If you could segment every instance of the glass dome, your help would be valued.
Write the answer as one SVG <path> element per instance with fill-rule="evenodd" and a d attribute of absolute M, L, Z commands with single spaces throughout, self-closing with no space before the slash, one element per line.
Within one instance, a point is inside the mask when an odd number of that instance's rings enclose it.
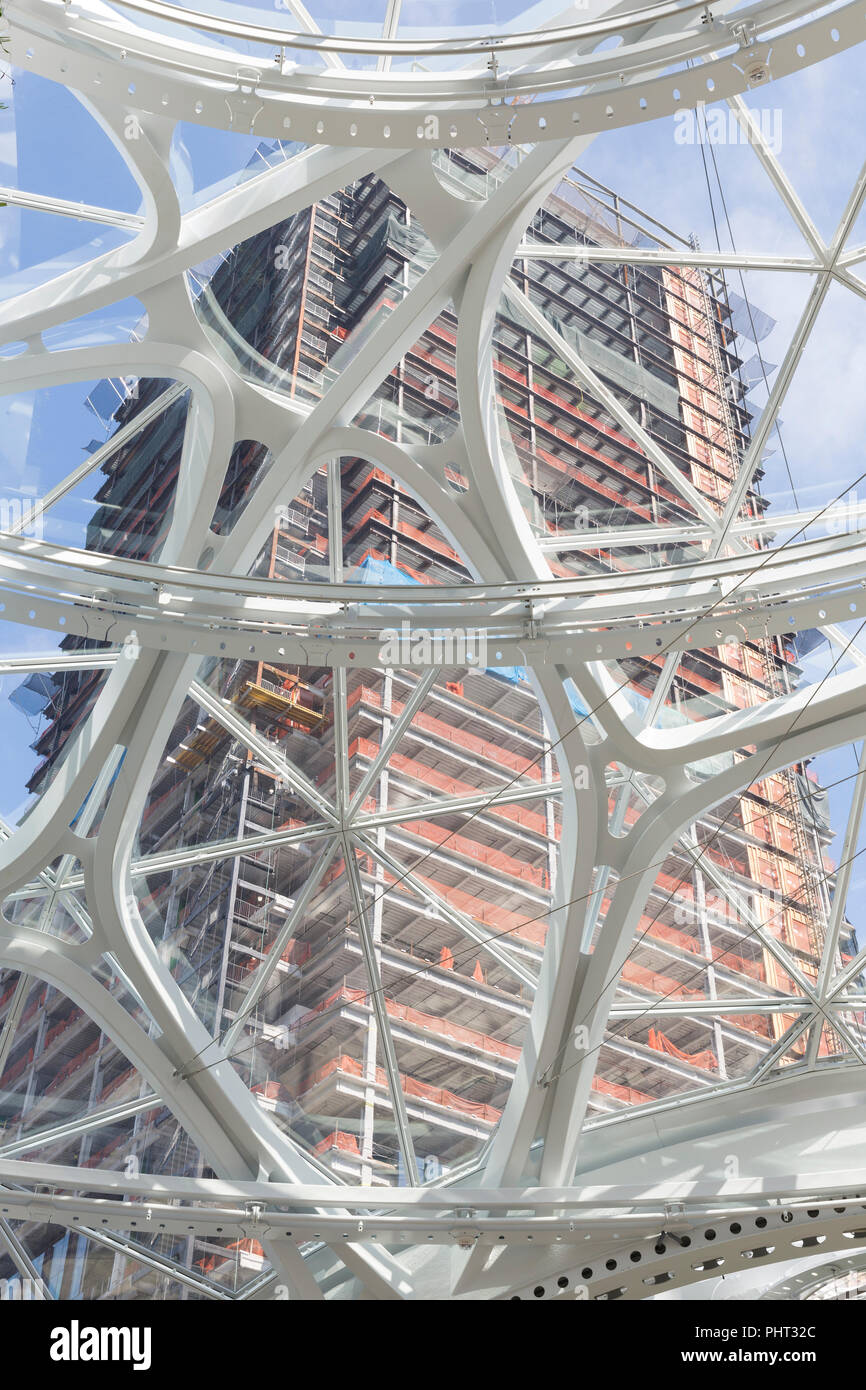
<path fill-rule="evenodd" d="M 826 1288 L 825 1256 L 858 1243 L 866 1018 L 862 906 L 864 609 L 862 321 L 866 180 L 854 131 L 863 3 L 522 7 L 312 4 L 178 6 L 151 0 L 9 0 L 10 65 L 1 113 L 5 495 L 0 496 L 0 717 L 8 750 L 0 825 L 0 1272 L 63 1298 L 651 1298 L 744 1271 L 771 1250 L 783 1290 Z M 821 1237 L 823 1265 L 806 1279 L 803 1246 Z M 61 122 L 80 151 L 73 171 L 55 137 Z"/>

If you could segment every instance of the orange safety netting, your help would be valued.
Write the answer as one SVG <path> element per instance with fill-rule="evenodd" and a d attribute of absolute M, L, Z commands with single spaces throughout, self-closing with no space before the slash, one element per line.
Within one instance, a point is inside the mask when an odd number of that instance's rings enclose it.
<path fill-rule="evenodd" d="M 322 888 L 327 887 L 332 882 L 338 879 L 345 871 L 345 859 L 341 857 L 335 859 L 322 879 Z"/>
<path fill-rule="evenodd" d="M 403 822 L 404 831 L 417 835 L 434 845 L 448 843 L 450 852 L 476 861 L 496 871 L 532 884 L 542 889 L 548 889 L 549 877 L 546 869 L 534 867 L 506 853 L 484 845 L 464 835 L 457 834 L 433 822 L 420 820 Z"/>
<path fill-rule="evenodd" d="M 41 991 L 32 999 L 21 1018 L 19 1026 L 29 1021 L 39 1007 L 44 1003 L 46 996 L 46 987 L 43 987 Z"/>
<path fill-rule="evenodd" d="M 312 945 L 292 938 L 287 944 L 282 953 L 280 959 L 286 962 L 301 965 L 309 959 L 312 953 Z M 254 955 L 249 961 L 246 967 L 248 971 L 256 968 L 262 963 Z M 270 942 L 265 944 L 262 948 L 262 955 L 269 955 L 274 943 Z"/>
<path fill-rule="evenodd" d="M 396 526 L 374 507 L 370 507 L 364 514 L 345 534 L 344 541 L 347 545 L 353 535 L 359 532 L 372 520 L 389 527 L 426 548 L 446 557 L 450 560 L 459 562 L 459 557 L 455 551 L 445 543 L 437 540 L 433 532 L 423 532 L 403 521 L 397 521 Z"/>
<path fill-rule="evenodd" d="M 696 954 L 701 954 L 701 945 L 696 939 L 662 922 L 651 923 L 651 930 L 649 934 L 665 940 L 683 950 Z"/>
<path fill-rule="evenodd" d="M 46 1034 L 43 1046 L 43 1051 L 47 1050 L 54 1040 L 58 1037 L 77 1020 L 82 1018 L 83 1014 L 80 1009 L 74 1008 L 69 1014 L 54 1025 Z"/>
<path fill-rule="evenodd" d="M 654 920 L 643 914 L 638 925 L 638 935 L 655 936 L 694 954 L 703 955 L 700 943 L 695 939 L 679 931 L 675 928 Z M 730 951 L 719 948 L 713 950 L 709 959 L 713 962 L 718 963 L 735 973 L 747 974 L 753 978 L 763 981 L 767 978 L 761 962 L 748 960 Z M 666 876 L 659 875 L 659 879 Z"/>
<path fill-rule="evenodd" d="M 244 1238 L 228 1244 L 227 1248 L 231 1250 L 236 1250 L 254 1255 L 260 1257 L 264 1257 L 264 1250 L 260 1242 L 252 1238 Z"/>
<path fill-rule="evenodd" d="M 46 1088 L 46 1093 L 50 1092 L 59 1085 L 77 1070 L 92 1056 L 96 1053 L 101 1040 L 98 1036 L 84 1051 L 71 1058 L 60 1070 L 55 1078 Z"/>
<path fill-rule="evenodd" d="M 544 921 L 525 917 L 508 909 L 493 905 L 459 888 L 449 886 L 417 873 L 418 881 L 437 897 L 462 911 L 484 925 L 494 928 L 497 933 L 507 933 L 523 940 L 542 946 L 546 938 L 547 927 Z M 345 872 L 345 861 L 341 858 L 334 861 L 321 883 L 325 886 L 338 879 Z M 382 880 L 387 886 L 396 883 L 396 876 L 384 870 Z M 372 872 L 374 861 L 367 855 L 360 862 L 368 866 L 368 871 Z"/>
<path fill-rule="evenodd" d="M 492 1052 L 509 1060 L 515 1060 L 519 1057 L 520 1048 L 512 1044 L 500 1041 L 476 1029 L 455 1023 L 438 1016 L 430 1015 L 414 1008 L 386 998 L 385 1003 L 388 1015 L 405 1021 L 427 1031 L 431 1031 L 445 1038 L 475 1046 L 487 1052 Z"/>
<path fill-rule="evenodd" d="M 533 780 L 540 781 L 542 776 L 539 764 L 532 759 L 512 752 L 501 745 L 449 724 L 433 715 L 421 712 L 415 715 L 413 726 L 430 733 L 444 741 L 476 754 L 497 766 L 504 766 Z M 381 693 L 369 687 L 359 685 L 349 698 L 349 707 L 360 700 L 381 708 Z M 399 701 L 392 701 L 388 711 L 397 719 L 403 709 L 403 704 Z"/>
<path fill-rule="evenodd" d="M 346 986 L 340 986 L 309 1010 L 298 1022 L 296 1026 L 299 1031 L 309 1023 L 314 1021 L 317 1015 L 328 1010 L 332 1006 L 339 1002 L 364 1002 L 367 997 L 365 990 L 350 988 Z"/>
<path fill-rule="evenodd" d="M 289 1098 L 289 1092 L 281 1083 L 274 1080 L 254 1084 L 250 1089 L 253 1094 L 261 1095 L 268 1099 L 278 1100 L 286 1098 Z"/>
<path fill-rule="evenodd" d="M 100 1094 L 100 1100 L 104 1099 L 118 1089 L 126 1082 L 134 1078 L 137 1074 L 136 1068 L 133 1066 L 124 1071 L 104 1086 Z"/>
<path fill-rule="evenodd" d="M 31 1047 L 13 1066 L 4 1072 L 0 1080 L 8 1085 L 22 1072 L 27 1064 L 33 1060 L 35 1050 Z"/>
<path fill-rule="evenodd" d="M 499 1120 L 501 1112 L 494 1107 L 485 1104 L 470 1102 L 452 1092 L 416 1080 L 401 1073 L 400 1084 L 404 1095 L 413 1096 L 467 1115 L 493 1125 Z M 345 1054 L 341 1054 L 316 1070 L 309 1079 L 307 1091 L 336 1072 L 360 1078 L 364 1074 L 361 1064 Z M 384 1068 L 376 1067 L 375 1084 L 387 1088 L 387 1078 Z"/>
<path fill-rule="evenodd" d="M 768 1019 L 763 1015 L 756 1014 L 736 1015 L 727 1016 L 730 1023 L 744 1030 L 756 1033 L 766 1037 L 772 1037 L 772 1032 Z"/>
<path fill-rule="evenodd" d="M 735 973 L 746 974 L 757 980 L 762 981 L 766 980 L 766 972 L 761 962 L 750 961 L 735 954 L 731 951 L 720 950 L 713 950 L 711 960 L 719 963 Z"/>
<path fill-rule="evenodd" d="M 622 978 L 650 992 L 667 997 L 687 999 L 700 999 L 705 997 L 703 990 L 690 988 L 673 980 L 665 975 L 652 971 L 631 961 L 625 961 L 622 972 Z"/>
<path fill-rule="evenodd" d="M 393 770 L 413 779 L 425 783 L 446 795 L 477 795 L 478 787 L 469 782 L 448 775 L 417 760 L 396 752 L 390 760 L 389 765 Z M 510 804 L 503 801 L 490 807 L 490 814 L 523 826 L 540 834 L 546 834 L 546 818 L 526 806 Z M 378 751 L 378 745 L 360 737 L 356 742 L 369 758 L 373 758 Z M 557 825 L 555 829 L 556 839 L 560 838 L 561 828 Z M 375 809 L 375 799 L 370 797 L 371 809 Z"/>
<path fill-rule="evenodd" d="M 592 1090 L 614 1097 L 632 1104 L 639 1104 L 651 1102 L 655 1098 L 633 1088 L 610 1082 L 596 1076 L 592 1082 Z"/>
<path fill-rule="evenodd" d="M 420 781 L 448 796 L 477 795 L 478 788 L 455 777 L 447 777 L 413 758 L 406 758 L 400 753 L 393 753 L 388 766 L 414 781 Z M 538 834 L 547 835 L 545 817 L 522 806 L 491 805 L 491 815 L 534 831 Z M 379 745 L 367 738 L 355 738 L 349 746 L 349 759 L 358 753 L 372 761 L 379 751 Z M 372 813 L 378 807 L 374 796 L 367 796 L 362 809 Z M 562 833 L 562 828 L 555 826 L 555 834 L 558 841 Z M 416 830 L 416 834 L 431 838 L 425 830 Z M 461 840 L 452 835 L 448 840 Z M 522 860 L 512 860 L 514 864 Z"/>
<path fill-rule="evenodd" d="M 697 1053 L 689 1054 L 680 1049 L 658 1029 L 650 1028 L 648 1038 L 648 1045 L 655 1050 L 674 1057 L 690 1065 L 695 1066 L 708 1070 L 718 1070 L 718 1060 L 713 1050 L 707 1049 Z"/>
<path fill-rule="evenodd" d="M 543 945 L 546 938 L 547 926 L 545 921 L 525 917 L 506 908 L 493 905 L 459 888 L 446 885 L 416 872 L 417 879 L 434 894 L 486 926 L 494 928 L 497 933 L 505 933 L 534 944 Z M 395 882 L 394 878 L 386 873 L 384 877 L 386 883 Z"/>
<path fill-rule="evenodd" d="M 314 1146 L 315 1154 L 321 1154 L 332 1148 L 334 1148 L 360 1156 L 360 1150 L 358 1141 L 355 1135 L 339 1130 L 335 1130 Z"/>
<path fill-rule="evenodd" d="M 100 1163 L 120 1146 L 126 1142 L 127 1136 L 124 1134 L 117 1136 L 96 1153 L 83 1162 L 81 1166 L 87 1168 L 99 1167 Z"/>
<path fill-rule="evenodd" d="M 456 1042 L 470 1045 L 512 1061 L 518 1059 L 520 1052 L 519 1047 L 496 1039 L 476 1029 L 455 1023 L 440 1016 L 426 1013 L 407 1005 L 401 1004 L 390 998 L 385 998 L 385 1007 L 389 1016 Z M 363 1003 L 368 999 L 364 990 L 341 986 L 324 999 L 301 1020 L 298 1027 L 302 1028 L 318 1014 L 340 1002 Z M 480 962 L 475 968 L 480 970 Z"/>

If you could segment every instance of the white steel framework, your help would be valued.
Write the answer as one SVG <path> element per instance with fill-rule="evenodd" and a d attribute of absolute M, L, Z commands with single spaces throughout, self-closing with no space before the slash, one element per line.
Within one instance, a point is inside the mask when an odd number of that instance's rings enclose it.
<path fill-rule="evenodd" d="M 613 5 L 603 19 L 470 40 L 401 40 L 398 3 L 390 5 L 382 39 L 323 36 L 300 2 L 290 5 L 295 31 L 230 22 L 147 0 L 7 0 L 11 60 L 73 89 L 118 148 L 143 195 L 142 217 L 9 189 L 2 196 L 26 208 L 125 227 L 129 242 L 0 305 L 1 340 L 25 346 L 3 363 L 4 394 L 121 374 L 172 379 L 172 400 L 188 394 L 187 434 L 169 531 L 158 563 L 123 561 L 26 537 L 27 528 L 145 423 L 140 415 L 0 539 L 0 587 L 7 621 L 109 642 L 104 651 L 4 658 L 3 671 L 106 668 L 103 691 L 37 806 L 0 843 L 0 896 L 70 903 L 85 940 L 75 943 L 5 917 L 0 925 L 0 965 L 62 988 L 125 1053 L 152 1090 L 144 1097 L 0 1146 L 0 1236 L 21 1271 L 34 1272 L 8 1220 L 43 1219 L 92 1230 L 109 1210 L 114 1248 L 150 1261 L 130 1239 L 139 1223 L 261 1236 L 273 1270 L 242 1296 L 265 1297 L 274 1278 L 312 1299 L 335 1270 L 368 1297 L 645 1297 L 672 1280 L 687 1283 L 756 1258 L 788 1257 L 820 1229 L 831 1250 L 864 1237 L 862 1157 L 848 1170 L 730 1183 L 719 1174 L 696 1184 L 676 1142 L 685 1132 L 722 1151 L 729 1129 L 773 1122 L 795 1161 L 805 1099 L 828 1124 L 832 1098 L 861 1103 L 866 1044 L 853 1018 L 866 1004 L 856 989 L 866 952 L 842 966 L 837 945 L 866 796 L 863 752 L 817 981 L 765 927 L 753 924 L 800 992 L 706 1001 L 705 1013 L 782 1012 L 794 1021 L 750 1076 L 585 1127 L 586 1105 L 605 1026 L 641 1010 L 613 999 L 648 891 L 671 845 L 700 858 L 689 827 L 735 792 L 805 756 L 864 738 L 864 662 L 749 709 L 665 730 L 635 716 L 606 664 L 632 655 L 664 656 L 668 682 L 683 650 L 818 627 L 847 652 L 847 623 L 865 613 L 866 546 L 859 534 L 804 540 L 807 525 L 838 505 L 752 522 L 741 505 L 829 287 L 866 295 L 856 271 L 866 252 L 850 240 L 866 197 L 864 167 L 832 238 L 823 239 L 757 127 L 750 143 L 810 250 L 807 256 L 587 249 L 588 262 L 758 269 L 812 276 L 812 292 L 727 505 L 715 510 L 508 274 L 513 258 L 569 258 L 570 248 L 536 245 L 525 231 L 535 209 L 600 129 L 646 121 L 714 95 L 750 124 L 740 93 L 866 38 L 866 6 L 804 3 Z M 505 1113 L 482 1160 L 444 1184 L 394 1191 L 340 1187 L 268 1120 L 230 1061 L 246 1018 L 212 1038 L 158 954 L 142 919 L 134 884 L 147 871 L 231 856 L 293 838 L 319 843 L 317 868 L 251 983 L 251 1013 L 333 855 L 345 852 L 406 1173 L 415 1181 L 412 1132 L 381 988 L 379 945 L 357 868 L 356 849 L 433 903 L 472 943 L 536 992 Z M 482 631 L 498 660 L 530 669 L 559 772 L 508 784 L 508 802 L 561 796 L 563 816 L 555 901 L 539 976 L 510 945 L 443 900 L 381 845 L 376 829 L 411 812 L 363 810 L 365 798 L 435 679 L 433 656 L 359 789 L 351 796 L 345 762 L 346 669 L 376 666 L 384 631 L 407 619 L 412 630 L 457 625 Z M 219 347 L 197 313 L 186 271 L 375 168 L 422 220 L 437 257 L 312 406 L 257 382 Z M 670 539 L 704 548 L 700 561 L 595 580 L 556 578 L 547 558 L 586 541 L 575 533 L 537 539 L 524 514 L 508 466 L 494 400 L 490 341 L 502 295 L 637 442 L 696 516 Z M 323 463 L 355 454 L 381 467 L 424 505 L 475 577 L 456 589 L 386 587 L 362 599 L 335 562 L 327 584 L 247 579 L 281 497 L 294 496 Z M 141 858 L 135 832 L 162 748 L 187 694 L 309 804 L 308 825 Z M 338 704 L 336 797 L 330 799 L 197 676 L 202 656 L 332 665 Z M 442 445 L 396 444 L 352 423 L 387 373 L 449 300 L 457 307 L 458 430 Z M 44 1142 L 143 1110 L 156 1095 L 169 1107 L 221 1178 L 210 1182 L 86 1173 L 20 1160 Z M 184 214 L 166 165 L 176 120 L 309 142 L 310 148 Z M 532 144 L 485 200 L 461 199 L 431 172 L 432 149 Z M 146 307 L 147 331 L 131 344 L 45 350 L 46 331 L 133 295 Z M 275 459 L 232 532 L 208 530 L 234 441 L 260 439 Z M 609 764 L 644 791 L 645 809 L 626 834 L 608 825 Z M 426 816 L 483 812 L 497 797 L 431 797 Z M 148 1028 L 101 986 L 106 962 L 146 1010 Z M 616 879 L 602 930 L 593 936 L 599 872 Z M 817 1053 L 825 1021 L 849 1048 L 831 1067 Z M 177 1266 L 173 1274 L 206 1297 L 226 1297 L 220 1286 Z M 427 1245 L 466 1252 L 455 1284 Z M 109 806 L 93 835 L 75 813 L 105 795 Z M 634 529 L 610 527 L 597 540 L 610 548 L 642 543 Z M 668 1154 L 671 1183 L 659 1185 L 647 1165 L 649 1148 Z M 810 1038 L 802 1063 L 775 1067 L 799 1034 Z M 782 522 L 791 539 L 763 551 L 753 541 Z M 140 1199 L 122 1207 L 87 1194 L 115 1190 Z M 577 719 L 567 688 L 572 680 L 591 713 Z M 721 756 L 722 770 L 696 778 L 694 767 Z M 448 485 L 454 467 L 470 481 L 465 493 Z M 687 1006 L 670 998 L 658 1007 L 672 1016 Z"/>

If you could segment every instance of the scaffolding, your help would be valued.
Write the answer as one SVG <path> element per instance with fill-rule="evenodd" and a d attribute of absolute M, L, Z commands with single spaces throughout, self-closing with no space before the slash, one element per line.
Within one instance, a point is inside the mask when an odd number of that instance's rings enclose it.
<path fill-rule="evenodd" d="M 235 1063 L 264 1109 L 312 1156 L 346 1181 L 381 1185 L 430 1180 L 478 1153 L 495 1128 L 513 1077 L 545 940 L 561 825 L 554 756 L 532 685 L 521 669 L 442 667 L 416 707 L 421 678 L 408 668 L 346 672 L 344 730 L 332 670 L 208 660 L 165 748 L 140 829 L 140 907 L 162 954 L 215 1038 L 233 1034 Z M 787 1025 L 785 1013 L 689 1014 L 687 1004 L 795 992 L 770 951 L 739 912 L 711 911 L 713 889 L 783 936 L 808 975 L 816 975 L 829 904 L 816 885 L 828 836 L 805 824 L 794 772 L 771 778 L 695 823 L 689 845 L 706 850 L 699 868 L 685 843 L 674 848 L 653 888 L 614 1005 L 643 1004 L 647 1017 L 609 1032 L 599 1056 L 590 1113 L 603 1114 L 745 1073 L 768 1055 Z M 558 327 L 720 513 L 748 442 L 748 424 L 723 277 L 710 272 L 524 259 L 514 263 L 513 281 Z M 579 536 L 550 561 L 555 574 L 590 574 L 672 558 L 663 526 L 696 518 L 640 447 L 503 300 L 495 330 L 496 391 L 517 493 L 540 537 Z M 374 315 L 389 312 L 427 262 L 426 238 L 389 188 L 371 175 L 238 248 L 216 268 L 206 288 L 246 342 L 308 402 Z M 342 458 L 336 480 L 323 468 L 283 507 L 254 571 L 275 581 L 338 572 L 357 583 L 458 584 L 466 575 L 459 555 L 412 495 L 364 458 Z M 93 1108 L 142 1095 L 142 1081 L 93 1024 L 52 988 L 35 987 L 6 1050 L 4 1139 L 50 1122 L 58 1098 Z M 176 478 L 185 408 L 177 401 L 108 467 L 92 538 L 104 550 L 145 559 L 159 542 Z M 725 710 L 766 699 L 794 677 L 790 650 L 769 642 L 684 653 L 673 675 L 658 660 L 622 663 L 635 697 L 683 720 L 700 701 Z M 403 357 L 358 422 L 395 440 L 445 440 L 458 421 L 455 381 L 456 318 L 447 308 Z M 665 244 L 666 229 L 575 170 L 533 219 L 531 238 L 556 245 Z M 161 1104 L 45 1151 L 54 1160 L 112 1167 L 132 1156 L 152 1170 L 202 1175 L 204 1161 Z M 338 801 L 342 774 L 374 822 L 364 855 L 320 854 L 314 799 Z M 41 786 L 68 735 L 95 699 L 98 677 L 59 674 L 32 786 Z M 160 1251 L 221 1280 L 261 1266 L 261 1248 L 197 1240 Z M 233 451 L 214 525 L 228 530 L 269 460 L 263 446 L 247 440 Z M 490 156 L 437 152 L 437 172 L 483 197 L 492 175 Z M 658 526 L 659 547 L 594 547 L 593 532 L 617 519 Z M 166 383 L 146 383 L 114 416 L 124 424 L 156 399 Z M 638 804 L 610 785 L 609 815 L 632 823 Z M 482 804 L 516 776 L 534 795 Z M 409 706 L 411 715 L 384 766 L 378 754 Z M 118 1296 L 133 1274 L 115 1264 L 105 1296 Z M 685 1007 L 673 1017 L 654 1018 L 652 1004 L 673 998 Z M 14 980 L 0 992 L 0 1024 L 14 1006 Z M 381 999 L 370 989 L 370 956 L 383 980 Z M 757 517 L 766 504 L 753 489 L 745 505 Z M 163 1275 L 146 1269 L 134 1275 L 151 1289 Z M 609 908 L 610 890 L 599 893 L 598 923 Z M 769 894 L 781 895 L 782 915 L 771 918 Z M 405 1119 L 412 1137 L 409 1161 L 400 1131 Z M 505 943 L 493 952 L 482 941 L 495 934 Z"/>

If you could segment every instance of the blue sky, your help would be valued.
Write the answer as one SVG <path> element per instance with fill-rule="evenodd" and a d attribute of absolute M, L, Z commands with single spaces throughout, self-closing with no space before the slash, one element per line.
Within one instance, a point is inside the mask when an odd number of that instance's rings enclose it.
<path fill-rule="evenodd" d="M 820 508 L 866 469 L 861 442 L 866 436 L 866 302 L 837 287 L 830 294 L 782 412 L 782 437 L 799 505 Z M 120 156 L 79 102 L 66 91 L 29 73 L 15 73 L 14 89 L 6 78 L 0 85 L 0 183 L 134 212 L 139 206 L 139 193 Z M 823 237 L 830 238 L 864 155 L 857 97 L 863 61 L 856 49 L 750 95 L 747 99 L 780 138 L 780 160 Z M 580 166 L 683 235 L 695 233 L 705 249 L 716 245 L 716 233 L 699 144 L 677 144 L 673 119 L 598 137 L 580 160 Z M 7 495 L 43 493 L 80 461 L 90 440 L 102 437 L 98 422 L 83 404 L 89 387 L 80 385 L 4 399 L 0 451 Z M 714 187 L 716 222 L 722 249 L 731 249 L 728 218 L 736 249 L 803 255 L 806 246 L 748 145 L 726 143 L 704 151 L 714 181 L 713 154 L 727 202 L 727 217 Z M 8 207 L 0 212 L 0 293 L 5 297 L 44 279 L 61 265 L 79 264 L 124 239 L 120 231 Z M 257 143 L 255 138 L 183 126 L 177 132 L 173 173 L 185 208 L 206 190 L 241 173 Z M 811 283 L 802 275 L 747 272 L 743 285 L 753 303 L 771 314 L 778 325 L 761 346 L 766 361 L 780 364 Z M 518 0 L 471 0 L 458 6 L 444 0 L 406 0 L 402 32 L 437 24 L 454 32 L 461 23 L 479 30 L 507 24 L 522 11 Z M 0 688 L 0 721 L 5 753 L 0 812 L 13 815 L 34 762 L 27 723 L 7 702 L 18 677 L 5 677 Z M 142 310 L 134 301 L 56 335 L 51 343 L 124 340 Z M 791 484 L 780 450 L 768 462 L 764 490 L 778 509 L 793 507 Z M 0 650 L 51 650 L 56 639 L 0 622 Z M 87 493 L 69 501 L 61 515 L 64 540 L 81 540 L 89 511 Z M 342 1 L 308 6 L 324 29 L 345 32 L 351 8 Z M 847 748 L 818 760 L 821 779 L 831 782 L 853 771 L 853 752 Z M 239 8 L 293 27 L 280 5 L 263 2 L 223 8 L 229 13 Z M 853 790 L 850 782 L 831 796 L 834 824 L 841 825 Z M 363 19 L 374 30 L 386 0 L 369 0 Z M 820 679 L 827 651 L 811 658 L 806 679 Z M 866 216 L 862 216 L 851 242 L 866 241 Z M 559 5 L 541 4 L 533 14 L 555 13 Z M 743 291 L 738 276 L 731 275 L 730 288 Z M 751 398 L 760 407 L 764 396 L 760 389 Z M 742 356 L 750 356 L 754 346 L 743 343 Z M 365 32 L 353 18 L 352 31 Z"/>

